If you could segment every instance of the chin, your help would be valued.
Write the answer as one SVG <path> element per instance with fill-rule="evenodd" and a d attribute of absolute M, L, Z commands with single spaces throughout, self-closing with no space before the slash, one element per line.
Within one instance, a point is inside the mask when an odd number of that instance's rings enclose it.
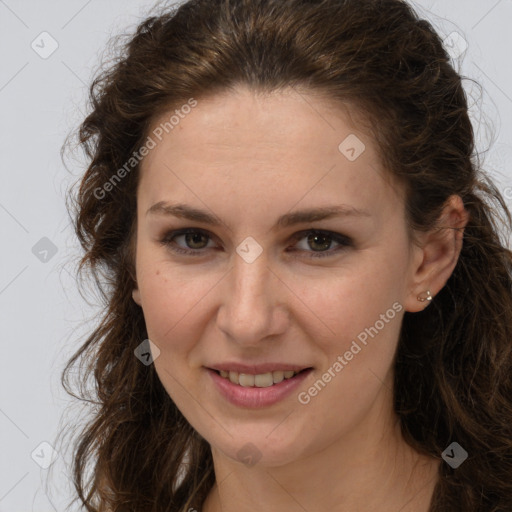
<path fill-rule="evenodd" d="M 267 430 L 259 428 L 257 433 L 239 431 L 236 437 L 228 437 L 221 442 L 210 443 L 213 449 L 221 452 L 224 456 L 249 468 L 257 465 L 271 467 L 277 467 L 286 465 L 293 462 L 302 455 L 305 447 L 304 438 L 299 436 L 294 440 L 289 437 L 289 433 L 283 430 L 284 439 L 271 438 L 266 434 Z"/>

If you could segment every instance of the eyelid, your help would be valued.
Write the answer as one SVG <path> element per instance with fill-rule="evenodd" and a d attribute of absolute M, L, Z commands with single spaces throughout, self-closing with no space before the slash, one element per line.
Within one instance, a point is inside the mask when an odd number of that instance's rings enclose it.
<path fill-rule="evenodd" d="M 307 235 L 314 234 L 325 235 L 338 245 L 336 248 L 323 251 L 310 251 L 299 249 L 294 249 L 290 252 L 303 252 L 309 255 L 307 258 L 314 259 L 325 257 L 335 256 L 342 251 L 353 246 L 353 242 L 351 238 L 343 234 L 328 230 L 311 228 L 293 234 L 291 238 L 296 241 L 306 238 Z"/>
<path fill-rule="evenodd" d="M 183 228 L 174 230 L 166 231 L 163 236 L 159 240 L 161 244 L 167 247 L 172 251 L 184 254 L 185 253 L 194 255 L 195 254 L 201 254 L 205 252 L 205 249 L 191 249 L 179 247 L 173 247 L 171 244 L 174 240 L 176 238 L 190 233 L 195 234 L 201 234 L 206 236 L 212 241 L 217 238 L 214 234 L 204 229 L 200 228 Z"/>
<path fill-rule="evenodd" d="M 310 228 L 295 233 L 289 238 L 294 241 L 300 240 L 311 234 L 317 234 L 326 236 L 339 245 L 335 248 L 324 251 L 310 251 L 299 249 L 288 252 L 301 252 L 311 255 L 305 257 L 312 259 L 333 256 L 345 249 L 353 246 L 353 242 L 351 238 L 343 234 L 328 230 L 314 228 Z M 205 249 L 213 249 L 208 247 L 201 249 L 190 249 L 171 245 L 175 238 L 188 234 L 201 234 L 207 236 L 211 241 L 219 239 L 215 235 L 207 230 L 200 228 L 190 228 L 185 228 L 167 231 L 159 240 L 159 242 L 173 252 L 191 256 L 201 256 L 205 254 Z"/>
<path fill-rule="evenodd" d="M 329 230 L 313 228 L 310 228 L 294 233 L 291 238 L 293 240 L 301 239 L 310 233 L 314 233 L 326 235 L 332 238 L 333 240 L 340 241 L 347 244 L 351 244 L 352 240 L 346 235 Z"/>

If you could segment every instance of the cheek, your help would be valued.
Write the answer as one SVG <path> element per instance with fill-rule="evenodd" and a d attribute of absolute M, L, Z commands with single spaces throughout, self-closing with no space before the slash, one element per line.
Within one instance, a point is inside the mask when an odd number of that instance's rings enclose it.
<path fill-rule="evenodd" d="M 170 268 L 168 263 L 155 265 L 150 271 L 147 267 L 139 286 L 142 298 L 143 312 L 149 339 L 158 346 L 160 352 L 154 363 L 161 382 L 169 394 L 181 410 L 188 410 L 186 402 L 191 398 L 183 389 L 192 389 L 190 366 L 190 355 L 193 351 L 204 330 L 204 324 L 201 320 L 205 314 L 205 298 L 213 285 L 208 278 L 186 277 L 183 273 L 178 271 L 178 267 Z"/>
<path fill-rule="evenodd" d="M 340 272 L 336 278 L 331 277 L 315 288 L 303 291 L 304 302 L 311 305 L 322 321 L 317 320 L 310 314 L 308 324 L 302 324 L 302 329 L 311 335 L 318 350 L 322 355 L 322 365 L 314 382 L 302 390 L 301 403 L 308 403 L 312 416 L 324 414 L 326 424 L 337 424 L 336 411 L 344 410 L 347 414 L 345 427 L 358 421 L 375 399 L 393 365 L 403 315 L 402 294 L 404 286 L 403 263 L 398 255 L 373 252 L 373 255 L 360 255 L 359 263 L 350 266 L 350 271 Z M 326 336 L 312 335 L 319 332 L 326 333 Z M 329 404 L 337 404 L 333 410 Z"/>
<path fill-rule="evenodd" d="M 303 277 L 297 280 L 297 275 L 282 276 L 287 286 L 283 284 L 282 293 L 284 306 L 292 311 L 291 319 L 309 333 L 315 333 L 316 343 L 323 344 L 322 340 L 332 343 L 332 338 L 343 339 L 353 338 L 360 332 L 374 324 L 399 298 L 400 276 L 392 274 L 392 266 L 375 264 L 376 260 L 383 261 L 383 258 L 373 256 L 368 263 L 363 259 L 356 265 L 343 269 L 326 270 L 324 277 Z M 197 270 L 194 266 L 172 265 L 168 262 L 149 262 L 146 266 L 143 259 L 138 273 L 144 313 L 149 336 L 153 336 L 155 342 L 170 343 L 177 338 L 193 339 L 192 333 L 201 323 L 201 315 L 206 315 L 223 304 L 222 296 L 214 288 L 221 283 L 223 273 Z M 178 345 L 183 346 L 184 339 Z M 269 297 L 270 302 L 276 298 Z"/>
<path fill-rule="evenodd" d="M 144 314 L 149 336 L 153 335 L 156 341 L 167 343 L 179 332 L 183 330 L 184 325 L 193 325 L 193 318 L 199 314 L 200 304 L 206 297 L 213 284 L 208 278 L 187 277 L 174 270 L 170 271 L 163 266 L 146 273 L 140 285 Z"/>
<path fill-rule="evenodd" d="M 404 281 L 402 262 L 394 259 L 369 254 L 361 258 L 358 263 L 337 272 L 329 272 L 325 277 L 314 282 L 302 282 L 301 287 L 296 289 L 301 302 L 310 309 L 302 317 L 304 330 L 317 333 L 317 341 L 321 343 L 334 344 L 336 349 L 342 348 L 359 334 L 377 323 L 377 328 L 382 329 L 382 322 L 389 326 L 402 308 Z M 300 315 L 296 320 L 301 323 Z"/>
<path fill-rule="evenodd" d="M 312 338 L 322 358 L 322 366 L 312 380 L 298 391 L 298 400 L 306 417 L 313 417 L 322 425 L 325 436 L 336 436 L 341 431 L 349 431 L 363 419 L 382 390 L 393 385 L 387 378 L 392 367 L 403 314 L 403 307 L 400 303 L 398 276 L 383 273 L 381 268 L 365 266 L 365 272 L 352 272 L 350 276 L 328 281 L 322 294 L 318 290 L 307 298 L 321 314 L 322 323 L 312 320 L 302 328 L 312 335 L 318 325 L 328 325 L 331 332 L 329 336 Z"/>

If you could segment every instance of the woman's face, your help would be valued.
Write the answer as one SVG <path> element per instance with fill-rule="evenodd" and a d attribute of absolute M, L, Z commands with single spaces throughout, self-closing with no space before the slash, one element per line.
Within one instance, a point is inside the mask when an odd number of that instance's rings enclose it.
<path fill-rule="evenodd" d="M 160 351 L 154 363 L 161 382 L 188 421 L 213 447 L 234 460 L 279 465 L 319 452 L 340 439 L 351 439 L 377 428 L 391 416 L 392 364 L 404 311 L 413 309 L 412 276 L 419 259 L 407 236 L 402 191 L 385 177 L 374 141 L 352 124 L 345 111 L 315 97 L 289 90 L 269 96 L 259 96 L 245 88 L 197 102 L 193 109 L 183 109 L 178 123 L 161 128 L 173 113 L 163 115 L 149 133 L 155 144 L 142 164 L 137 199 L 136 287 L 132 296 L 142 307 L 150 339 Z M 231 381 L 214 370 L 235 371 Z M 338 214 L 311 213 L 321 209 L 340 209 Z M 284 377 L 292 370 L 308 369 L 290 379 Z"/>

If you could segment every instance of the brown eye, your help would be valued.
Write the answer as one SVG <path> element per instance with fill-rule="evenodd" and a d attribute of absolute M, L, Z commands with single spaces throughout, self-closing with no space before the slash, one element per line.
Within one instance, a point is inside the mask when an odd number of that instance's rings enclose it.
<path fill-rule="evenodd" d="M 333 232 L 317 230 L 311 230 L 298 233 L 293 236 L 294 240 L 299 241 L 306 240 L 302 244 L 298 249 L 292 249 L 291 252 L 297 252 L 306 253 L 306 257 L 315 258 L 333 256 L 337 253 L 353 245 L 352 240 L 346 236 Z M 205 254 L 205 249 L 216 248 L 208 245 L 208 241 L 212 241 L 212 237 L 205 230 L 190 228 L 180 230 L 172 231 L 166 234 L 160 241 L 160 243 L 175 253 L 184 254 L 192 256 L 199 256 Z M 333 249 L 332 244 L 338 244 Z M 301 245 L 296 242 L 296 246 Z M 179 239 L 183 240 L 178 243 Z"/>
<path fill-rule="evenodd" d="M 211 238 L 204 230 L 187 228 L 182 230 L 172 231 L 166 234 L 160 241 L 161 244 L 167 247 L 171 250 L 178 253 L 192 255 L 202 255 L 205 251 L 202 250 L 209 248 L 207 245 Z M 180 239 L 184 240 L 179 243 L 175 241 Z"/>
<path fill-rule="evenodd" d="M 305 240 L 305 243 L 297 244 L 295 245 L 299 247 L 299 251 L 307 253 L 306 257 L 315 258 L 332 256 L 341 251 L 353 245 L 353 243 L 351 239 L 343 235 L 334 232 L 315 230 L 312 230 L 304 232 L 298 233 L 294 236 L 295 240 L 299 241 Z M 332 243 L 337 244 L 337 247 L 332 248 Z"/>
<path fill-rule="evenodd" d="M 189 249 L 201 249 L 205 247 L 204 241 L 208 238 L 206 234 L 200 233 L 190 232 L 192 233 L 187 233 L 183 235 L 185 243 Z"/>
<path fill-rule="evenodd" d="M 322 234 L 310 234 L 307 238 L 307 242 L 312 249 L 316 251 L 323 251 L 329 249 L 332 243 L 332 239 L 328 235 Z"/>

